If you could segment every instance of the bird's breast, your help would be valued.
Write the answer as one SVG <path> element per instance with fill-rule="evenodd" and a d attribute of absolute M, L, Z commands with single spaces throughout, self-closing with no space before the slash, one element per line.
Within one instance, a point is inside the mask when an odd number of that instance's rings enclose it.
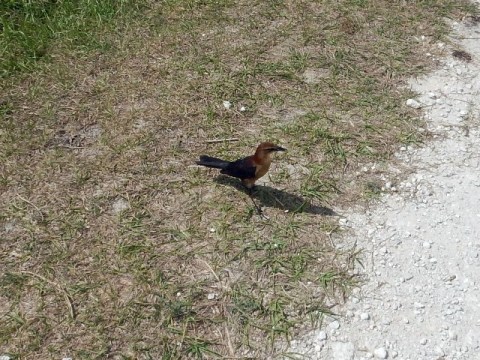
<path fill-rule="evenodd" d="M 271 162 L 272 161 L 267 161 L 257 165 L 256 168 L 255 174 L 255 178 L 258 179 L 262 177 L 268 172 Z"/>

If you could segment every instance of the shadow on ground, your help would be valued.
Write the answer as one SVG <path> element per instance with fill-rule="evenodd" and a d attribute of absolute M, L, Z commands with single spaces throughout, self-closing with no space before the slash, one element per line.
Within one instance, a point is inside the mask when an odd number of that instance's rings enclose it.
<path fill-rule="evenodd" d="M 318 215 L 333 216 L 342 216 L 330 208 L 311 204 L 308 200 L 296 195 L 289 193 L 285 191 L 276 189 L 269 186 L 256 185 L 254 189 L 251 193 L 236 179 L 221 175 L 220 175 L 213 180 L 218 184 L 230 186 L 248 195 L 251 195 L 253 199 L 258 200 L 260 207 L 272 207 L 277 208 L 291 212 L 301 213 L 302 212 Z"/>

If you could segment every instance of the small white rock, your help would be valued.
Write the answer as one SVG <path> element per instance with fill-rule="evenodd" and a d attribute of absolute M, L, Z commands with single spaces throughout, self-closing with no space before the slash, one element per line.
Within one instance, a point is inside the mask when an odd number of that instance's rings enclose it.
<path fill-rule="evenodd" d="M 0 360 L 11 360 L 12 358 L 10 356 L 6 355 L 1 355 L 0 358 Z"/>
<path fill-rule="evenodd" d="M 434 350 L 437 355 L 441 357 L 442 357 L 446 354 L 445 353 L 441 347 L 440 346 L 436 346 Z"/>
<path fill-rule="evenodd" d="M 426 345 L 427 343 L 427 339 L 426 338 L 422 338 L 420 341 L 421 346 L 422 345 Z"/>
<path fill-rule="evenodd" d="M 318 331 L 317 338 L 318 340 L 322 341 L 327 339 L 327 333 L 324 331 L 320 331 L 319 333 Z"/>
<path fill-rule="evenodd" d="M 330 328 L 335 329 L 335 330 L 340 328 L 340 323 L 336 320 L 332 322 L 329 325 Z"/>
<path fill-rule="evenodd" d="M 360 314 L 360 319 L 363 320 L 369 320 L 370 318 L 369 314 L 365 312 Z"/>
<path fill-rule="evenodd" d="M 455 340 L 455 342 L 458 338 L 458 336 L 454 331 L 450 331 L 449 330 L 448 335 L 451 340 Z"/>
<path fill-rule="evenodd" d="M 388 355 L 387 350 L 383 347 L 381 347 L 376 349 L 375 348 L 374 353 L 375 357 L 379 359 L 387 359 Z"/>
<path fill-rule="evenodd" d="M 425 308 L 425 305 L 421 303 L 417 302 L 414 303 L 415 308 L 420 309 Z"/>
<path fill-rule="evenodd" d="M 417 109 L 421 107 L 421 105 L 417 100 L 413 99 L 409 99 L 406 101 L 406 105 L 412 108 Z"/>
<path fill-rule="evenodd" d="M 422 242 L 424 243 L 422 244 L 424 248 L 429 249 L 431 248 L 431 244 L 429 242 L 425 241 L 426 242 Z"/>
<path fill-rule="evenodd" d="M 121 198 L 119 199 L 117 199 L 112 205 L 112 211 L 116 214 L 117 214 L 129 208 L 129 203 L 125 200 Z"/>
<path fill-rule="evenodd" d="M 246 111 L 246 107 L 245 106 L 241 106 L 239 110 L 241 111 L 239 112 L 245 112 Z"/>
<path fill-rule="evenodd" d="M 223 101 L 223 105 L 225 109 L 230 109 L 232 105 L 233 104 L 229 101 Z"/>
<path fill-rule="evenodd" d="M 217 294 L 211 293 L 210 292 L 207 296 L 208 301 L 209 300 L 211 300 L 215 299 L 216 295 Z"/>

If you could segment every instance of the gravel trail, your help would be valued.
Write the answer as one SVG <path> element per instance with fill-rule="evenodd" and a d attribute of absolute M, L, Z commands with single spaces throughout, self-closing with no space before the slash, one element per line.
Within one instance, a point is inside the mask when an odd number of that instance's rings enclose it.
<path fill-rule="evenodd" d="M 423 108 L 429 128 L 434 134 L 434 140 L 422 148 L 401 148 L 397 155 L 403 166 L 414 168 L 413 174 L 400 183 L 395 183 L 395 171 L 401 171 L 400 167 L 392 168 L 392 179 L 385 179 L 384 193 L 378 205 L 366 212 L 349 211 L 341 224 L 354 234 L 351 238 L 334 240 L 344 245 L 355 243 L 365 249 L 363 274 L 368 280 L 348 301 L 342 308 L 336 310 L 340 317 L 328 320 L 323 328 L 291 343 L 290 351 L 303 355 L 308 359 L 343 360 L 382 359 L 425 360 L 480 360 L 480 24 L 471 19 L 466 19 L 460 23 L 452 23 L 452 38 L 471 58 L 463 52 L 452 55 L 453 48 L 444 45 L 447 56 L 441 60 L 444 65 L 428 76 L 411 82 L 411 86 L 420 96 L 407 102 L 409 106 Z"/>

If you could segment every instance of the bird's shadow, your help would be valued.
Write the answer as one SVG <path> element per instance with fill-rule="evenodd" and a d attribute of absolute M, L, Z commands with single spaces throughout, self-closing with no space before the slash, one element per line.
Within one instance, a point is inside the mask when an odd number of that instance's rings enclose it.
<path fill-rule="evenodd" d="M 303 212 L 317 215 L 334 216 L 341 216 L 330 208 L 322 206 L 318 206 L 299 196 L 289 193 L 285 191 L 276 189 L 269 186 L 256 185 L 254 189 L 250 191 L 244 187 L 242 183 L 236 179 L 223 175 L 219 175 L 214 180 L 216 183 L 233 187 L 259 201 L 261 206 L 278 208 L 284 210 L 288 210 L 288 212 L 299 213 Z"/>

